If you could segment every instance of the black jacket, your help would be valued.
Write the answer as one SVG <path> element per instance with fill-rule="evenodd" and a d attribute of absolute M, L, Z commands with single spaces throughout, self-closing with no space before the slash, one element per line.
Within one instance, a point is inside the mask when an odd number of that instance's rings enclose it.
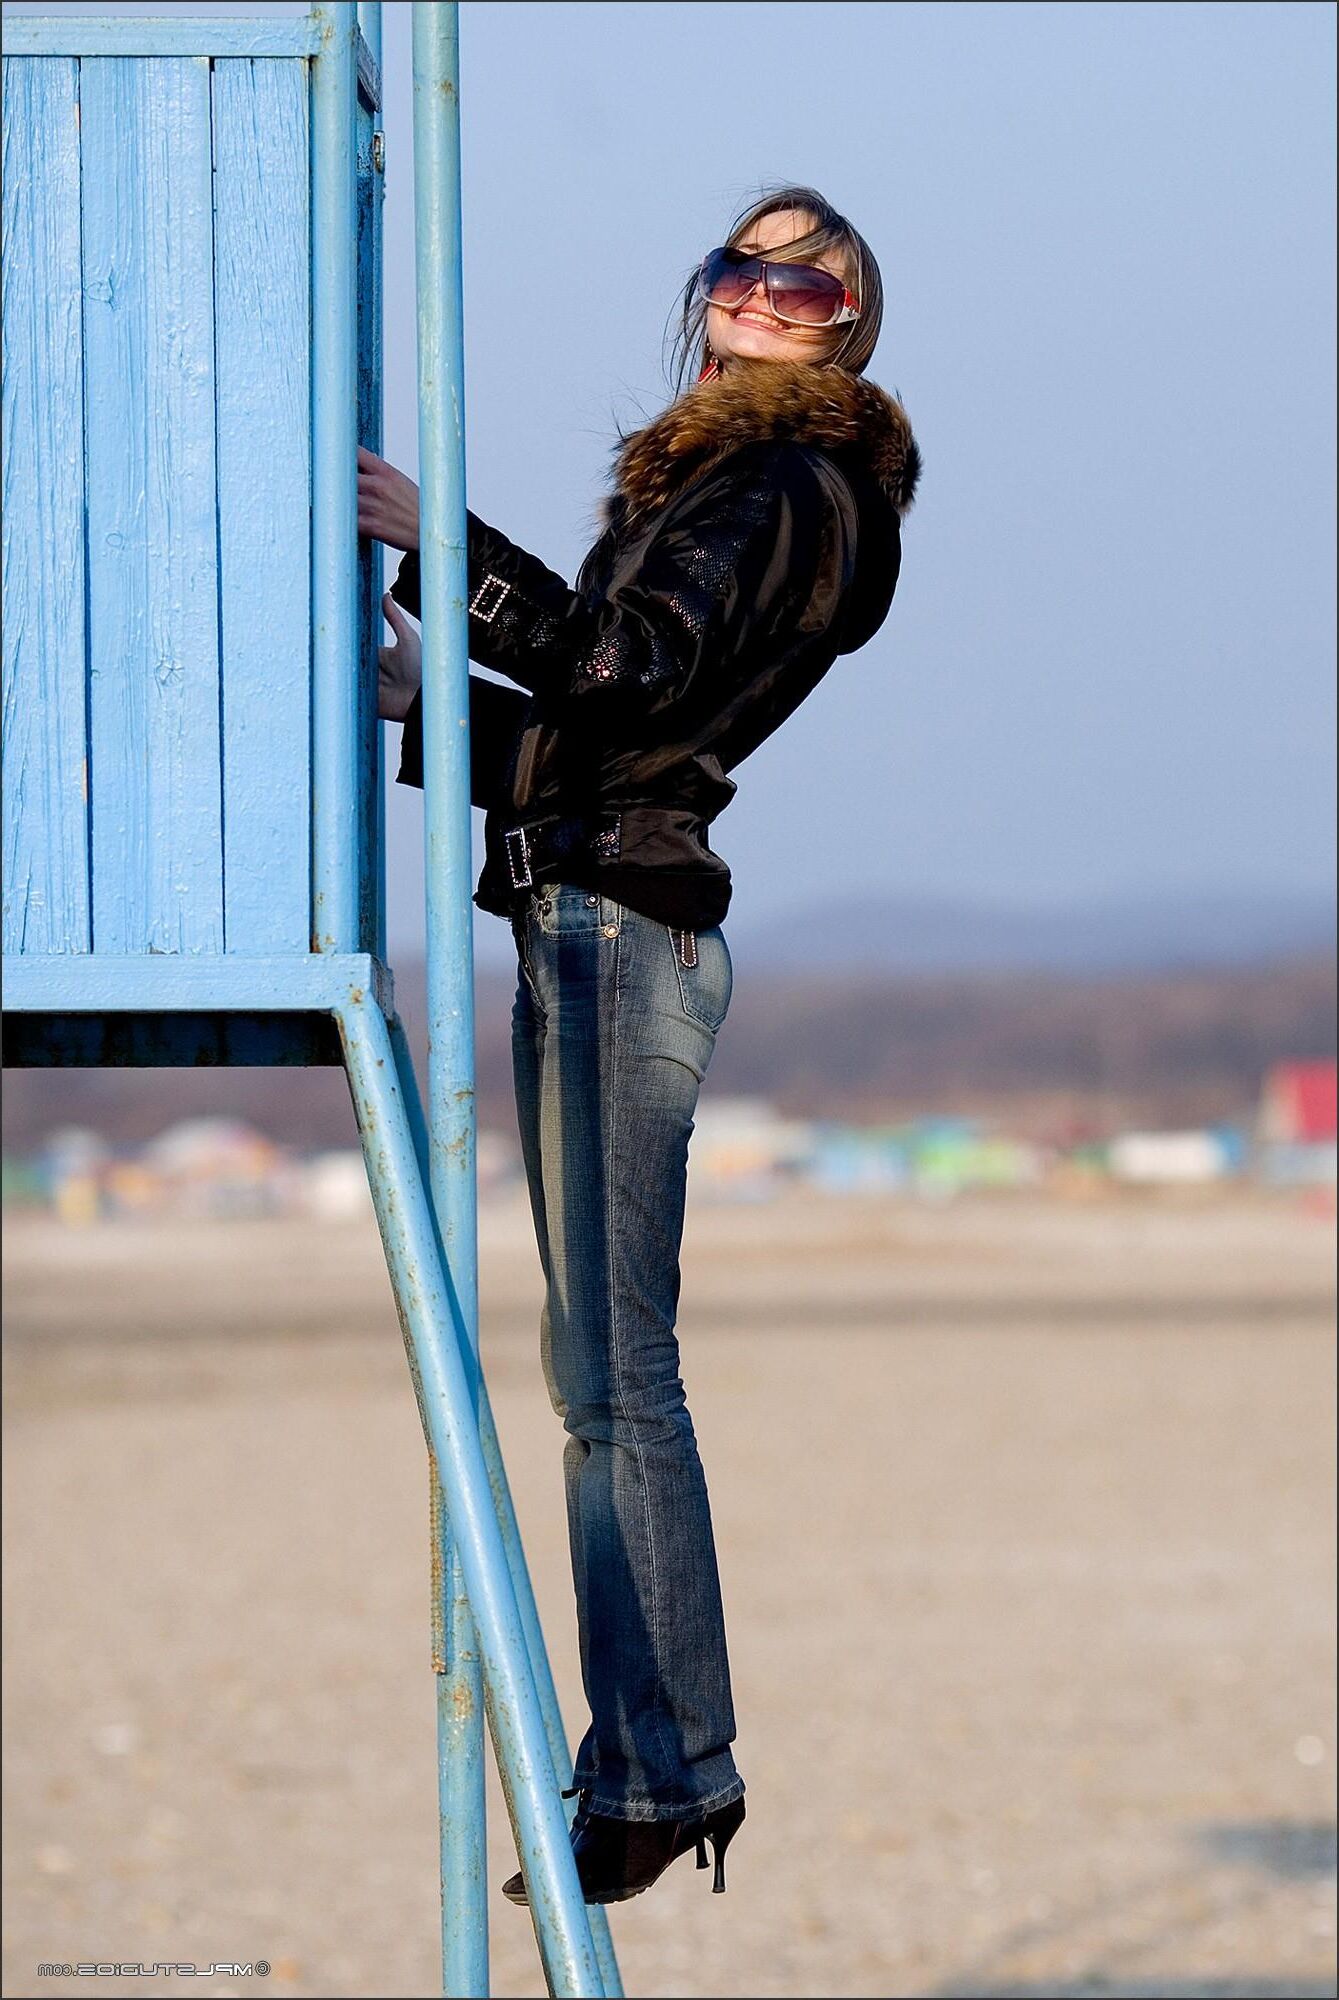
<path fill-rule="evenodd" d="M 474 902 L 505 916 L 527 892 L 522 879 L 575 881 L 675 927 L 704 928 L 723 920 L 732 893 L 728 866 L 708 845 L 707 829 L 738 789 L 729 774 L 795 710 L 839 655 L 856 651 L 879 629 L 890 607 L 900 567 L 900 520 L 914 498 L 921 458 L 902 405 L 863 377 L 802 362 L 735 362 L 725 375 L 695 387 L 619 446 L 602 532 L 582 564 L 575 588 L 471 513 L 468 517 L 469 656 L 520 685 L 525 694 L 470 676 L 472 801 L 486 809 L 485 860 Z M 406 715 L 399 782 L 422 785 L 421 695 Z M 420 615 L 418 554 L 403 558 L 391 592 L 414 616 Z"/>

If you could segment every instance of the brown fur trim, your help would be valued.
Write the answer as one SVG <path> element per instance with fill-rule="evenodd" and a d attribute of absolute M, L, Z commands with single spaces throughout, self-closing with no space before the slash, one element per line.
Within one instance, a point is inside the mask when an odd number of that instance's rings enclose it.
<path fill-rule="evenodd" d="M 615 455 L 613 492 L 602 513 L 608 520 L 621 499 L 631 513 L 659 508 L 726 454 L 759 440 L 787 440 L 820 446 L 857 448 L 900 517 L 912 506 L 922 460 L 903 405 L 879 386 L 845 370 L 796 361 L 741 362 L 738 358 L 723 375 L 693 387 L 648 424 L 621 441 Z"/>

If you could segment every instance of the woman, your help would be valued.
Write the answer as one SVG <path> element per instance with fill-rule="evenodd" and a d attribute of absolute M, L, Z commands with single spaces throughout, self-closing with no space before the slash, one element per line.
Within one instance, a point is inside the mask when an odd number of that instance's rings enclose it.
<path fill-rule="evenodd" d="M 706 831 L 737 790 L 729 774 L 796 709 L 838 656 L 863 646 L 885 619 L 899 573 L 901 517 L 913 499 L 921 460 L 901 404 L 862 378 L 882 320 L 879 272 L 865 241 L 814 189 L 782 188 L 754 203 L 692 277 L 682 303 L 680 387 L 690 366 L 697 379 L 659 417 L 619 443 L 604 524 L 573 588 L 472 513 L 468 517 L 469 654 L 526 692 L 470 677 L 472 798 L 486 809 L 485 862 L 474 901 L 511 921 L 519 958 L 512 1040 L 517 1111 L 546 1295 L 540 1336 L 548 1391 L 568 1433 L 564 1469 L 583 1676 L 592 1719 L 575 1758 L 573 1843 L 587 1901 L 616 1901 L 647 1888 L 680 1853 L 714 1844 L 718 1890 L 726 1845 L 745 1814 L 708 1495 L 680 1375 L 675 1329 L 688 1148 L 697 1097 L 731 998 L 732 967 L 722 928 L 732 882 Z M 422 784 L 420 644 L 402 609 L 419 614 L 418 489 L 384 461 L 360 451 L 359 531 L 407 551 L 384 606 L 398 643 L 382 650 L 381 715 L 405 723 L 399 781 Z M 503 1891 L 525 1901 L 520 1874 Z"/>

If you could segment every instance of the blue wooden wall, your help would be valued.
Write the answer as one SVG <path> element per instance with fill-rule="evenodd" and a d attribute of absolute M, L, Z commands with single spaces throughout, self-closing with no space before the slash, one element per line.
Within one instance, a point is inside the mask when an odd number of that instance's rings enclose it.
<path fill-rule="evenodd" d="M 174 56 L 4 59 L 3 945 L 8 954 L 268 954 L 308 951 L 311 925 L 310 227 L 307 60 Z"/>

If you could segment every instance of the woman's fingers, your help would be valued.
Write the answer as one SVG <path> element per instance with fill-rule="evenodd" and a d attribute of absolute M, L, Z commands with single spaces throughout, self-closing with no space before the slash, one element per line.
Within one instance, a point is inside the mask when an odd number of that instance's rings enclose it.
<path fill-rule="evenodd" d="M 358 534 L 374 539 L 387 540 L 386 531 L 390 523 L 385 487 L 379 469 L 382 463 L 360 449 L 360 468 L 365 458 L 371 461 L 370 469 L 360 469 L 357 479 Z"/>
<path fill-rule="evenodd" d="M 358 533 L 402 549 L 418 547 L 419 495 L 417 485 L 406 475 L 361 445 L 357 453 Z"/>
<path fill-rule="evenodd" d="M 380 647 L 378 656 L 383 688 L 407 701 L 421 682 L 422 664 L 422 641 L 403 610 L 387 591 L 382 600 L 383 613 L 396 635 L 396 645 Z"/>
<path fill-rule="evenodd" d="M 417 641 L 408 636 L 393 646 L 378 647 L 378 713 L 382 720 L 403 721 L 421 685 L 421 667 Z"/>

